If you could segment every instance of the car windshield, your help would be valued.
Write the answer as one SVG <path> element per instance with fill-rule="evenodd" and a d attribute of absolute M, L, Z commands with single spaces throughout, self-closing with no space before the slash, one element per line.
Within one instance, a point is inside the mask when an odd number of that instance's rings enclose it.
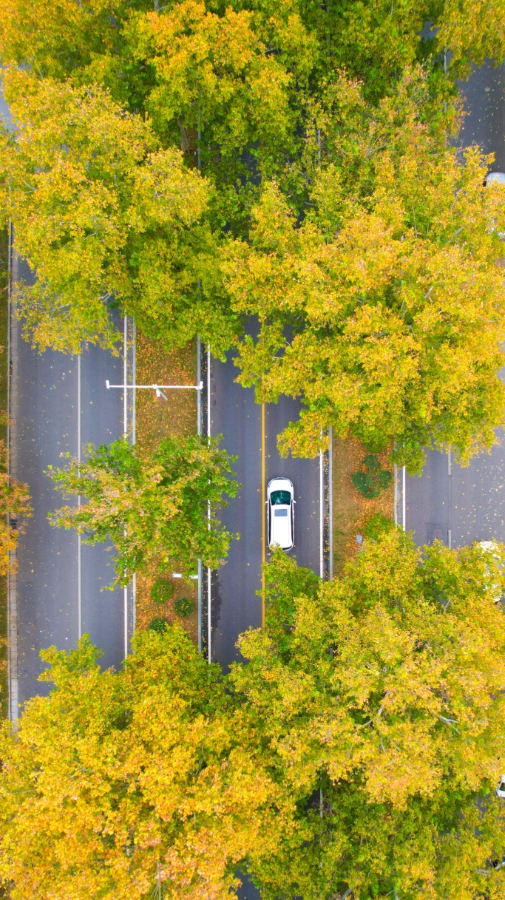
<path fill-rule="evenodd" d="M 270 497 L 272 505 L 289 505 L 291 500 L 291 495 L 289 491 L 277 490 L 272 492 L 271 497 Z"/>

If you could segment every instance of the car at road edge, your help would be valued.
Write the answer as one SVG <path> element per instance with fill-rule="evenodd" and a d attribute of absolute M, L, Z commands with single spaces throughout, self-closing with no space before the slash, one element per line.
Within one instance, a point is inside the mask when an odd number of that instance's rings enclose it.
<path fill-rule="evenodd" d="M 503 557 L 498 544 L 493 540 L 485 540 L 478 542 L 477 546 L 482 550 L 484 555 L 491 559 L 500 565 L 503 565 Z M 500 584 L 490 581 L 491 575 L 489 567 L 486 563 L 485 575 L 484 573 L 485 580 L 491 591 L 494 604 L 500 603 L 502 599 Z"/>

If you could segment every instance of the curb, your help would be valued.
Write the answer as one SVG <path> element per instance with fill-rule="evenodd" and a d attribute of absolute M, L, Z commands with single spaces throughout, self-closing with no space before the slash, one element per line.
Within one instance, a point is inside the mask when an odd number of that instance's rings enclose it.
<path fill-rule="evenodd" d="M 16 315 L 16 305 L 12 293 L 12 285 L 17 279 L 18 259 L 13 247 L 13 231 L 12 226 L 9 222 L 8 283 L 8 405 L 7 411 L 8 423 L 7 445 L 8 457 L 8 474 L 15 478 L 17 474 L 17 418 L 18 396 L 18 350 L 19 326 Z M 17 721 L 19 710 L 18 651 L 18 619 L 17 596 L 17 551 L 10 553 L 10 570 L 7 577 L 8 653 L 8 713 L 10 721 Z"/>

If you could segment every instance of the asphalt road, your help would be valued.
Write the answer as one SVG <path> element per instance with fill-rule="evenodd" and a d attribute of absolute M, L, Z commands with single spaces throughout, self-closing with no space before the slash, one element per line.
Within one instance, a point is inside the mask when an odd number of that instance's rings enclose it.
<path fill-rule="evenodd" d="M 213 358 L 211 364 L 211 435 L 223 435 L 222 445 L 229 453 L 238 457 L 234 467 L 242 487 L 220 518 L 231 533 L 240 533 L 240 539 L 233 541 L 226 562 L 212 577 L 212 658 L 227 669 L 230 663 L 240 658 L 236 645 L 238 635 L 250 628 L 260 627 L 262 623 L 261 570 L 263 555 L 262 539 L 266 521 L 265 486 L 272 477 L 281 475 L 292 479 L 295 491 L 295 546 L 291 553 L 299 564 L 320 573 L 320 508 L 319 504 L 320 476 L 319 459 L 280 458 L 277 446 L 277 435 L 291 422 L 298 418 L 300 402 L 287 397 L 281 397 L 278 404 L 265 404 L 265 433 L 262 435 L 262 407 L 255 402 L 254 390 L 241 387 L 235 380 L 239 373 L 229 353 L 225 363 Z M 263 448 L 265 457 L 265 483 L 262 479 Z"/>
<path fill-rule="evenodd" d="M 74 533 L 52 528 L 46 517 L 60 502 L 44 472 L 48 464 L 59 465 L 61 452 L 77 453 L 78 385 L 77 360 L 52 351 L 39 355 L 20 339 L 18 361 L 17 476 L 30 484 L 35 514 L 20 541 L 18 584 L 19 633 L 19 704 L 49 688 L 36 682 L 41 668 L 38 651 L 53 643 L 62 649 L 75 645 L 79 627 L 77 539 Z M 229 530 L 241 532 L 240 540 L 233 542 L 226 564 L 213 576 L 211 601 L 212 656 L 226 668 L 237 657 L 236 639 L 243 630 L 261 625 L 261 597 L 262 531 L 265 525 L 261 407 L 255 403 L 253 389 L 245 390 L 233 381 L 238 373 L 229 354 L 227 361 L 211 360 L 211 433 L 223 435 L 223 446 L 238 457 L 235 467 L 242 489 L 221 517 Z M 488 456 L 480 456 L 465 470 L 436 451 L 430 451 L 422 477 L 406 477 L 406 528 L 412 529 L 420 545 L 438 536 L 454 546 L 492 537 L 505 541 L 505 446 L 499 446 Z M 276 474 L 292 478 L 297 498 L 294 553 L 299 563 L 319 573 L 320 546 L 319 527 L 319 460 L 280 459 L 276 444 L 277 434 L 298 414 L 298 402 L 282 397 L 278 404 L 265 406 L 265 483 Z M 103 666 L 118 665 L 124 655 L 124 600 L 122 592 L 99 591 L 111 579 L 106 548 L 81 547 L 81 629 L 104 649 Z M 105 378 L 122 382 L 122 361 L 94 347 L 83 354 L 81 362 L 81 418 L 82 442 L 105 443 L 123 434 L 121 391 L 104 391 Z M 476 141 L 497 157 L 493 167 L 505 172 L 505 68 L 483 67 L 474 73 L 464 89 L 469 112 L 461 135 L 464 146 Z M 251 898 L 259 895 L 246 880 L 241 896 Z M 400 522 L 402 498 L 398 498 Z"/>
<path fill-rule="evenodd" d="M 105 379 L 122 383 L 123 373 L 122 360 L 96 347 L 83 351 L 81 362 L 79 406 L 78 359 L 58 352 L 49 351 L 39 354 L 19 336 L 17 357 L 18 393 L 17 408 L 13 411 L 16 421 L 16 477 L 29 485 L 34 512 L 19 540 L 17 587 L 18 626 L 18 687 L 20 707 L 34 695 L 48 693 L 50 685 L 36 681 L 44 666 L 39 657 L 40 650 L 53 644 L 62 649 L 74 648 L 79 634 L 89 633 L 91 640 L 104 651 L 102 665 L 118 667 L 124 657 L 124 596 L 122 590 L 101 591 L 102 587 L 110 584 L 113 575 L 106 546 L 81 545 L 80 590 L 79 586 L 78 539 L 75 532 L 50 526 L 47 516 L 64 503 L 44 471 L 49 465 L 62 466 L 66 462 L 59 457 L 63 453 L 78 454 L 78 417 L 81 421 L 81 447 L 90 442 L 99 445 L 120 437 L 123 431 L 122 392 L 105 390 Z M 26 282 L 32 277 L 27 265 L 19 262 L 13 269 L 13 280 L 23 277 Z"/>
<path fill-rule="evenodd" d="M 255 403 L 253 389 L 245 389 L 233 381 L 238 373 L 229 354 L 226 363 L 211 359 L 211 389 L 210 404 L 212 437 L 223 436 L 222 445 L 230 454 L 239 457 L 233 465 L 242 486 L 237 495 L 220 515 L 221 520 L 230 533 L 240 533 L 240 539 L 232 542 L 226 562 L 212 576 L 211 616 L 212 630 L 211 645 L 213 658 L 225 668 L 239 656 L 235 646 L 239 634 L 251 627 L 261 627 L 261 600 L 256 593 L 261 587 L 262 537 L 261 450 L 261 407 Z"/>
<path fill-rule="evenodd" d="M 241 658 L 236 646 L 238 636 L 247 629 L 260 627 L 262 623 L 261 570 L 263 555 L 263 531 L 266 527 L 265 486 L 272 477 L 282 475 L 292 479 L 295 491 L 295 546 L 290 555 L 294 555 L 298 563 L 320 574 L 320 459 L 280 458 L 277 446 L 277 435 L 291 422 L 298 418 L 300 402 L 287 397 L 281 397 L 277 404 L 266 404 L 264 435 L 262 429 L 262 407 L 255 402 L 254 389 L 243 389 L 235 380 L 239 372 L 230 353 L 224 363 L 216 359 L 211 360 L 211 386 L 210 405 L 211 435 L 223 435 L 222 444 L 230 454 L 238 456 L 234 466 L 241 489 L 221 515 L 221 519 L 230 532 L 240 533 L 240 539 L 232 542 L 227 561 L 212 577 L 211 608 L 212 633 L 211 638 L 212 658 L 226 670 L 232 662 Z M 239 893 L 239 900 L 258 900 L 260 894 L 246 875 L 242 873 L 243 883 Z M 265 477 L 263 482 L 262 463 L 264 452 Z"/>
<path fill-rule="evenodd" d="M 64 503 L 44 471 L 49 466 L 65 465 L 59 454 L 78 455 L 79 429 L 81 449 L 88 443 L 107 443 L 123 435 L 123 391 L 105 389 L 105 381 L 123 383 L 123 359 L 96 347 L 84 349 L 80 360 L 51 350 L 39 355 L 21 336 L 21 328 L 13 322 L 12 332 L 17 332 L 16 378 L 11 391 L 17 402 L 11 409 L 14 426 L 11 431 L 11 457 L 15 462 L 14 476 L 29 485 L 34 516 L 26 521 L 26 532 L 20 535 L 16 584 L 17 632 L 17 644 L 17 660 L 11 679 L 11 715 L 15 717 L 18 709 L 35 694 L 47 694 L 51 686 L 36 679 L 44 667 L 39 656 L 40 650 L 53 644 L 62 650 L 74 647 L 79 636 L 86 633 L 103 652 L 101 663 L 104 668 L 121 664 L 133 624 L 133 599 L 129 591 L 126 602 L 123 590 L 100 590 L 111 584 L 110 549 L 107 545 L 90 546 L 78 541 L 75 532 L 53 527 L 48 523 L 48 514 Z M 12 274 L 14 284 L 20 277 L 29 284 L 33 276 L 27 265 L 14 256 Z M 10 129 L 13 125 L 0 85 L 0 118 Z M 116 322 L 120 339 L 124 320 L 116 313 Z"/>
<path fill-rule="evenodd" d="M 436 538 L 455 548 L 476 541 L 494 539 L 505 543 L 505 433 L 500 431 L 501 445 L 495 446 L 490 454 L 485 453 L 474 458 L 468 467 L 462 468 L 445 454 L 429 449 L 421 477 L 406 475 L 405 508 L 405 521 L 403 524 L 402 493 L 400 489 L 397 514 L 399 522 L 412 531 L 418 545 L 430 543 Z M 466 112 L 459 143 L 463 148 L 477 142 L 487 153 L 494 153 L 495 161 L 491 166 L 492 170 L 505 172 L 505 65 L 495 68 L 489 63 L 473 71 L 469 81 L 460 86 Z"/>

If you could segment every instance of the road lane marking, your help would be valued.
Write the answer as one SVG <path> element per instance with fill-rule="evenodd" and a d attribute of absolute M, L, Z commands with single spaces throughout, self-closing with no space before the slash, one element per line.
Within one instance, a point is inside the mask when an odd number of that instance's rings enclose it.
<path fill-rule="evenodd" d="M 131 438 L 132 445 L 136 445 L 136 390 L 135 386 L 136 382 L 136 325 L 134 317 L 132 320 L 132 360 L 131 364 L 132 378 L 132 415 Z M 132 603 L 132 622 L 131 627 L 132 637 L 135 633 L 136 627 L 136 573 L 134 572 L 132 578 L 131 605 Z"/>
<path fill-rule="evenodd" d="M 404 464 L 402 471 L 402 525 L 404 532 L 406 529 L 406 468 Z"/>
<path fill-rule="evenodd" d="M 328 514 L 329 518 L 329 579 L 333 581 L 333 435 L 332 426 L 329 427 L 329 465 L 328 469 L 329 497 L 329 510 Z"/>
<path fill-rule="evenodd" d="M 263 402 L 262 407 L 262 487 L 261 512 L 262 534 L 262 627 L 265 628 L 265 580 L 264 567 L 266 559 L 265 515 L 265 499 L 266 495 L 265 474 L 265 405 Z"/>
<path fill-rule="evenodd" d="M 77 539 L 77 564 L 78 572 L 77 576 L 78 602 L 78 639 L 80 640 L 82 636 L 82 566 L 81 543 L 81 535 L 78 530 Z M 79 354 L 77 360 L 77 453 L 78 463 L 80 466 L 81 460 L 81 354 Z M 78 495 L 77 501 L 79 510 L 81 506 L 81 495 Z"/>
<path fill-rule="evenodd" d="M 320 561 L 320 578 L 324 579 L 324 458 L 322 448 L 320 448 L 319 457 L 319 467 L 320 471 L 319 486 L 319 521 Z M 321 431 L 321 441 L 323 436 Z"/>
<path fill-rule="evenodd" d="M 211 569 L 207 568 L 207 638 L 208 664 L 210 665 L 212 661 L 212 580 Z M 211 434 L 211 426 L 212 422 L 211 417 L 211 356 L 210 343 L 207 347 L 207 436 L 210 440 Z M 211 509 L 209 500 L 208 505 L 208 524 L 209 532 L 211 529 Z"/>
<path fill-rule="evenodd" d="M 202 563 L 201 559 L 198 559 L 198 574 L 197 597 L 197 631 L 198 649 L 201 654 L 202 651 L 202 582 L 203 578 Z M 202 434 L 202 392 L 197 390 L 197 434 L 200 438 Z M 197 383 L 201 385 L 201 346 L 200 337 L 197 335 Z"/>
<path fill-rule="evenodd" d="M 128 374 L 128 318 L 125 314 L 123 325 L 123 431 L 125 440 L 128 436 L 128 415 L 127 396 Z M 128 586 L 126 585 L 123 590 L 124 636 L 124 657 L 126 658 L 128 654 Z"/>

